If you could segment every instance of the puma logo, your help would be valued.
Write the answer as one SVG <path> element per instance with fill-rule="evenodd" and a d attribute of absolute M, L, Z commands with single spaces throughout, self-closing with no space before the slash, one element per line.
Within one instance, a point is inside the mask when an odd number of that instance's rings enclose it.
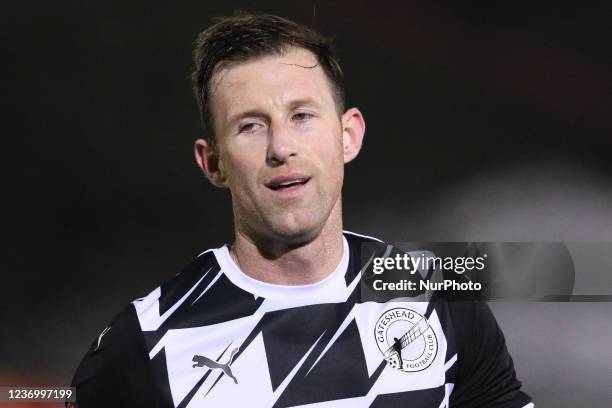
<path fill-rule="evenodd" d="M 194 355 L 192 360 L 194 363 L 191 368 L 202 367 L 206 366 L 211 369 L 215 369 L 219 368 L 227 375 L 234 380 L 235 384 L 238 384 L 238 380 L 233 374 L 231 370 L 230 366 L 233 360 L 234 355 L 238 352 L 238 348 L 235 348 L 231 353 L 229 360 L 226 364 L 222 364 L 204 356 Z"/>

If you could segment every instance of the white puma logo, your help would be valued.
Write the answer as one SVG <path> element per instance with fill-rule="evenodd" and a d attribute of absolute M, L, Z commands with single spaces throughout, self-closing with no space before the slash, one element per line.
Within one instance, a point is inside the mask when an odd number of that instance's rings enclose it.
<path fill-rule="evenodd" d="M 235 348 L 231 353 L 228 363 L 224 364 L 219 363 L 214 361 L 207 357 L 198 355 L 194 355 L 192 361 L 195 363 L 191 366 L 194 368 L 197 367 L 201 367 L 205 366 L 211 369 L 215 369 L 218 368 L 222 369 L 224 373 L 234 380 L 235 384 L 238 384 L 238 380 L 233 374 L 231 370 L 230 365 L 232 362 L 234 355 L 238 352 L 238 348 Z"/>

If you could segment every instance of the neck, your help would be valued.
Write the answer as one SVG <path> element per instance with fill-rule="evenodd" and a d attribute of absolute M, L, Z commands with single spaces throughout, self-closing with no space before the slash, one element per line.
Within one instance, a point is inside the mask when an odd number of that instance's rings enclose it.
<path fill-rule="evenodd" d="M 336 206 L 332 211 L 320 233 L 305 243 L 296 245 L 276 240 L 270 240 L 266 243 L 257 242 L 238 228 L 235 232 L 235 241 L 231 249 L 230 253 L 234 260 L 243 272 L 254 279 L 269 283 L 283 285 L 301 285 L 315 283 L 324 279 L 332 273 L 339 264 L 343 254 L 343 242 L 340 206 Z"/>

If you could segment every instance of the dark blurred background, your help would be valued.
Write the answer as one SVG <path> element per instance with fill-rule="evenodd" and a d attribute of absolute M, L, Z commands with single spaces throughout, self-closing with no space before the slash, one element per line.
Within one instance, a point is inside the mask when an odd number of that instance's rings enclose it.
<path fill-rule="evenodd" d="M 612 241 L 612 9 L 607 2 L 448 1 L 426 2 L 267 2 L 83 2 L 16 2 L 3 6 L 2 23 L 3 200 L 0 329 L 0 381 L 5 384 L 67 385 L 82 355 L 117 311 L 175 274 L 203 249 L 218 246 L 232 239 L 232 212 L 228 193 L 211 187 L 195 167 L 191 144 L 202 134 L 189 80 L 192 40 L 214 17 L 230 14 L 234 9 L 275 13 L 310 25 L 335 38 L 344 71 L 349 104 L 360 107 L 367 121 L 366 141 L 360 157 L 348 166 L 344 192 L 345 228 L 393 241 Z M 612 303 L 513 303 L 492 303 L 526 389 L 542 407 L 608 406 L 611 400 Z"/>

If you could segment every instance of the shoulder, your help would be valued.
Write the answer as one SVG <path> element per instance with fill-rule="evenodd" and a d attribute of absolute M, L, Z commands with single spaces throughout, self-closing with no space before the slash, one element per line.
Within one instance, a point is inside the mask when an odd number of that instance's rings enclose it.
<path fill-rule="evenodd" d="M 357 266 L 352 264 L 356 262 L 359 263 L 363 263 L 366 259 L 361 259 L 363 254 L 366 258 L 374 254 L 382 255 L 387 248 L 392 248 L 386 243 L 378 238 L 349 231 L 344 230 L 343 235 L 347 243 L 351 257 L 351 266 Z"/>
<path fill-rule="evenodd" d="M 213 268 L 216 264 L 213 249 L 200 254 L 179 273 L 159 286 L 144 297 L 135 300 L 113 318 L 109 324 L 104 327 L 94 339 L 78 367 L 71 383 L 76 389 L 78 407 L 127 406 L 156 406 L 157 395 L 150 391 L 158 388 L 155 383 L 149 355 L 149 347 L 145 338 L 143 326 L 152 315 L 160 319 L 160 314 L 173 303 L 172 299 L 184 292 L 185 288 L 189 288 L 202 277 L 207 268 Z"/>
<path fill-rule="evenodd" d="M 457 354 L 457 365 L 454 373 L 455 381 L 455 387 L 451 396 L 451 402 L 456 406 L 470 406 L 521 407 L 528 406 L 531 400 L 528 396 L 521 391 L 521 382 L 517 379 L 513 361 L 508 351 L 503 333 L 486 302 L 477 300 L 466 300 L 462 301 L 448 301 L 448 308 L 454 332 L 455 345 Z"/>
<path fill-rule="evenodd" d="M 133 305 L 128 305 L 125 309 L 116 315 L 106 327 L 102 329 L 98 335 L 91 344 L 79 368 L 75 377 L 83 382 L 87 380 L 93 372 L 92 369 L 105 364 L 120 360 L 115 359 L 114 357 L 126 355 L 130 355 L 133 350 L 140 351 L 145 350 L 141 346 L 140 326 Z"/>
<path fill-rule="evenodd" d="M 154 397 L 146 391 L 151 387 L 153 380 L 149 367 L 148 358 L 134 307 L 130 304 L 110 322 L 99 334 L 94 340 L 79 366 L 73 378 L 72 384 L 76 389 L 78 407 L 92 407 L 118 405 L 134 402 L 133 396 L 138 395 L 145 399 L 147 395 Z"/>
<path fill-rule="evenodd" d="M 132 303 L 140 320 L 142 325 L 147 326 L 146 320 L 142 320 L 149 312 L 155 316 L 162 315 L 166 311 L 179 299 L 191 290 L 201 282 L 203 278 L 220 269 L 219 265 L 216 259 L 215 252 L 220 250 L 220 247 L 215 249 L 209 249 L 201 253 L 173 277 L 165 281 L 145 296 L 134 300 Z M 145 326 L 141 330 L 148 330 Z"/>

